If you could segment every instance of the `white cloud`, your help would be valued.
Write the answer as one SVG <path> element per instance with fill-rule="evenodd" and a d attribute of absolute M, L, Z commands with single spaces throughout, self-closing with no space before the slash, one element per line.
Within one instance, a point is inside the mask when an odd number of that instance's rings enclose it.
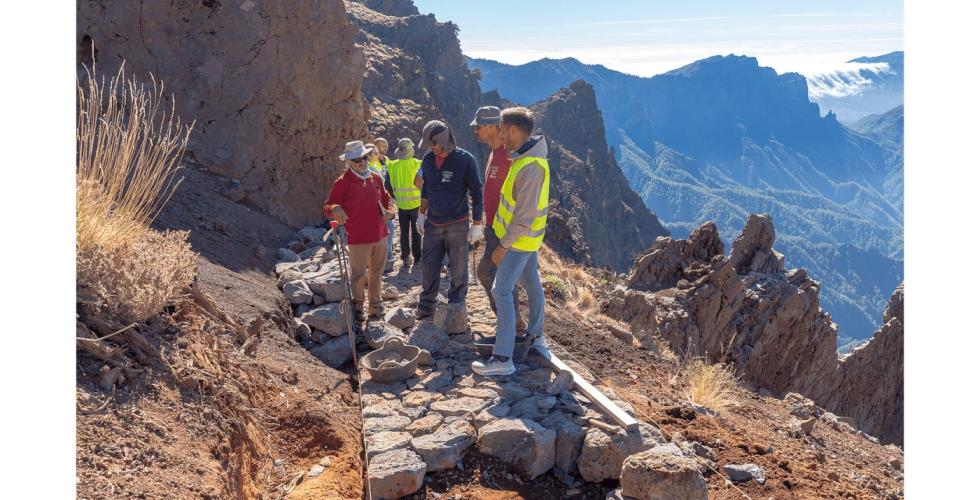
<path fill-rule="evenodd" d="M 806 75 L 810 96 L 814 98 L 827 97 L 844 97 L 861 94 L 864 90 L 874 85 L 874 81 L 865 76 L 861 71 L 869 71 L 876 75 L 892 71 L 887 63 L 843 63 L 834 68 L 819 71 Z"/>

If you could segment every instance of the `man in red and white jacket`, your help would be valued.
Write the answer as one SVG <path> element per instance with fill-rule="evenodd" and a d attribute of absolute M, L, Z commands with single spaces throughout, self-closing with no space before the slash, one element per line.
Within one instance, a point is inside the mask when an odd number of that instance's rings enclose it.
<path fill-rule="evenodd" d="M 384 314 L 381 296 L 381 278 L 386 259 L 388 230 L 385 219 L 394 213 L 390 197 L 384 186 L 384 180 L 368 168 L 367 157 L 371 149 L 365 147 L 362 141 L 353 141 L 346 144 L 345 153 L 338 158 L 345 161 L 346 171 L 334 182 L 327 200 L 323 204 L 324 215 L 346 226 L 350 256 L 352 298 L 356 322 L 364 322 L 364 306 L 365 282 L 367 282 L 369 309 L 369 320 L 380 319 Z"/>

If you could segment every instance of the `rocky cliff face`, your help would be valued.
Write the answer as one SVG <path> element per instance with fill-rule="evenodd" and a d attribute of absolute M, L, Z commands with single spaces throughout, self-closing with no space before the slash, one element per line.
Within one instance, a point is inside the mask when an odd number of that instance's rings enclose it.
<path fill-rule="evenodd" d="M 711 360 L 732 363 L 745 379 L 779 395 L 794 391 L 806 395 L 830 411 L 852 417 L 857 427 L 886 441 L 902 443 L 903 415 L 901 286 L 890 303 L 882 330 L 865 346 L 840 362 L 836 355 L 836 328 L 830 316 L 819 308 L 819 285 L 802 269 L 784 270 L 782 255 L 772 249 L 776 234 L 770 217 L 753 214 L 725 257 L 717 230 L 711 222 L 698 227 L 687 240 L 660 238 L 630 271 L 626 288 L 620 288 L 602 305 L 605 313 L 629 323 L 637 340 L 650 348 L 665 340 L 675 352 L 706 357 Z"/>
<path fill-rule="evenodd" d="M 904 282 L 894 292 L 886 307 L 883 317 L 883 325 L 868 342 L 845 357 L 839 365 L 832 384 L 824 393 L 817 396 L 827 408 L 835 412 L 852 417 L 860 428 L 888 443 L 903 443 L 904 423 Z"/>
<path fill-rule="evenodd" d="M 93 45 L 98 72 L 113 72 L 124 59 L 128 73 L 149 81 L 150 73 L 164 82 L 167 91 L 175 96 L 178 114 L 186 121 L 196 121 L 187 154 L 217 174 L 240 179 L 250 202 L 287 223 L 299 224 L 320 219 L 320 206 L 329 184 L 342 169 L 336 158 L 346 141 L 365 135 L 367 111 L 361 90 L 365 57 L 354 43 L 358 30 L 347 21 L 342 0 L 255 2 L 111 2 L 82 0 L 77 3 L 77 32 L 79 63 L 91 63 Z"/>
<path fill-rule="evenodd" d="M 559 253 L 589 265 L 604 266 L 623 271 L 658 237 L 669 234 L 630 187 L 605 141 L 602 116 L 597 104 L 593 88 L 583 81 L 576 81 L 566 88 L 532 107 L 537 127 L 548 139 L 551 174 L 551 208 L 546 243 Z"/>
<path fill-rule="evenodd" d="M 466 65 L 457 36 L 458 27 L 450 22 L 438 22 L 433 15 L 420 15 L 411 1 L 370 0 L 363 2 L 347 2 L 349 18 L 360 30 L 357 36 L 357 44 L 362 47 L 366 56 L 366 69 L 363 90 L 371 108 L 370 133 L 387 139 L 392 144 L 403 136 L 417 141 L 425 122 L 434 119 L 445 119 L 454 130 L 458 144 L 478 157 L 482 156 L 468 125 L 480 103 L 480 90 L 478 82 Z"/>

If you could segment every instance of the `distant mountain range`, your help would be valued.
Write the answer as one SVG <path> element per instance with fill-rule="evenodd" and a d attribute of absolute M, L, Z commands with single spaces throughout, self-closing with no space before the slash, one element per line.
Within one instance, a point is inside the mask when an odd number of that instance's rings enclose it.
<path fill-rule="evenodd" d="M 645 78 L 624 74 L 599 65 L 586 65 L 575 59 L 545 59 L 517 66 L 479 59 L 468 59 L 470 67 L 480 71 L 482 91 L 497 90 L 503 98 L 529 105 L 580 78 L 593 85 L 604 120 L 606 137 L 631 185 L 674 236 L 684 237 L 700 223 L 710 220 L 717 224 L 724 240 L 730 242 L 736 236 L 749 212 L 771 213 L 780 236 L 775 248 L 785 253 L 790 267 L 803 267 L 822 282 L 821 303 L 839 325 L 841 343 L 869 337 L 880 323 L 880 311 L 902 276 L 903 240 L 902 154 L 880 138 L 843 126 L 832 112 L 824 116 L 811 98 L 808 79 L 797 73 L 777 74 L 773 69 L 759 66 L 756 58 L 730 55 L 710 57 L 661 75 Z"/>
<path fill-rule="evenodd" d="M 823 112 L 833 111 L 842 123 L 851 124 L 868 115 L 881 113 L 903 104 L 904 86 L 904 52 L 898 51 L 875 57 L 862 57 L 847 61 L 843 68 L 807 75 L 810 97 L 819 104 Z"/>

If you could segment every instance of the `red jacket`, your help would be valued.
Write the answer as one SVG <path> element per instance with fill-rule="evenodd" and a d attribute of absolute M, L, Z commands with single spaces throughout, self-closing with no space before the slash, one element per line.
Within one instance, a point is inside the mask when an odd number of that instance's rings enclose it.
<path fill-rule="evenodd" d="M 374 172 L 366 179 L 361 179 L 349 169 L 334 182 L 327 200 L 323 204 L 324 215 L 328 218 L 332 218 L 332 212 L 337 205 L 341 206 L 348 218 L 345 225 L 347 232 L 349 245 L 375 243 L 388 236 L 387 228 L 382 216 L 379 204 L 392 211 L 391 199 L 384 187 L 383 179 Z"/>

